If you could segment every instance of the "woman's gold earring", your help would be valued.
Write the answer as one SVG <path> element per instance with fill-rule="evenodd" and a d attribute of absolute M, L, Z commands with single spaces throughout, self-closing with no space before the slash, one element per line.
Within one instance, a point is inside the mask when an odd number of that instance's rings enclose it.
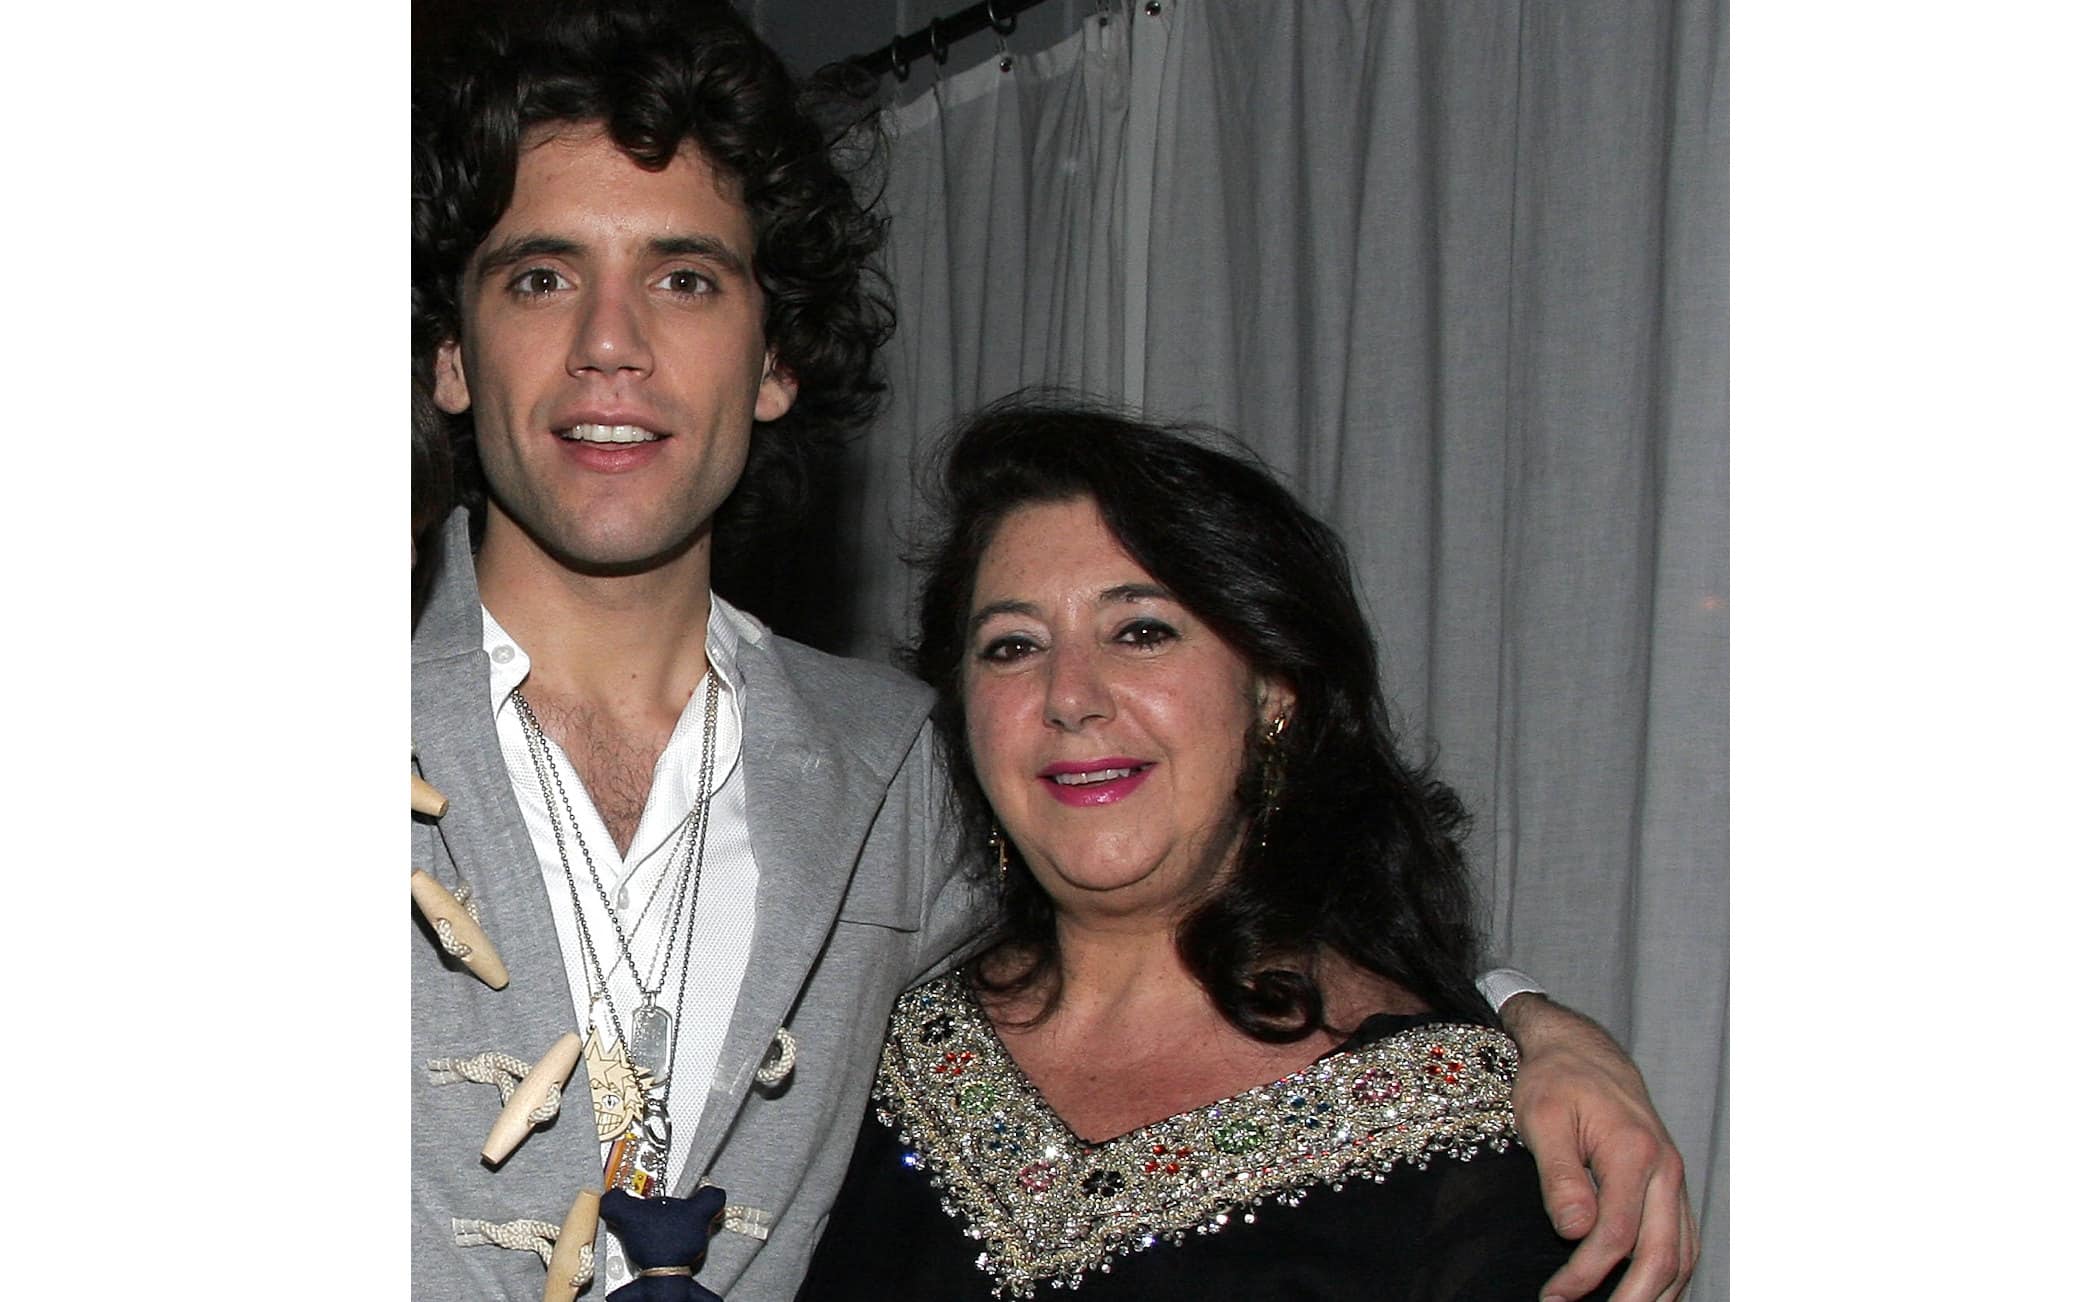
<path fill-rule="evenodd" d="M 1287 717 L 1281 714 L 1265 725 L 1262 734 L 1266 762 L 1265 781 L 1265 803 L 1272 808 L 1276 807 L 1283 783 L 1284 757 L 1282 747 L 1282 737 L 1288 722 Z"/>
<path fill-rule="evenodd" d="M 1284 757 L 1281 742 L 1288 720 L 1282 713 L 1265 725 L 1260 735 L 1264 750 L 1261 791 L 1261 806 L 1257 818 L 1258 842 L 1260 849 L 1268 849 L 1268 822 L 1278 809 L 1284 781 Z"/>
<path fill-rule="evenodd" d="M 1000 887 L 1008 885 L 1009 866 L 1008 861 L 1008 845 L 1001 828 L 993 828 L 989 838 L 989 844 L 995 851 L 999 876 Z"/>

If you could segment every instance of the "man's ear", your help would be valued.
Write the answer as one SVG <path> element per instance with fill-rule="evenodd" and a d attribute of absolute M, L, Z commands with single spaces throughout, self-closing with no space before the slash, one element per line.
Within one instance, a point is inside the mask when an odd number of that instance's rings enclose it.
<path fill-rule="evenodd" d="M 754 408 L 755 419 L 760 422 L 774 421 L 785 415 L 791 409 L 798 390 L 798 383 L 791 371 L 768 350 Z"/>
<path fill-rule="evenodd" d="M 434 366 L 434 403 L 443 411 L 451 415 L 458 415 L 468 410 L 471 400 L 462 362 L 459 341 L 450 340 L 438 345 Z"/>

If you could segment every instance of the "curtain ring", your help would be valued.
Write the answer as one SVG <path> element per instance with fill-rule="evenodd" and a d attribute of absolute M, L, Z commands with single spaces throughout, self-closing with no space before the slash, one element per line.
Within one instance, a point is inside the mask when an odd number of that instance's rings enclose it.
<path fill-rule="evenodd" d="M 998 55 L 997 62 L 1000 72 L 1007 73 L 1012 70 L 1013 60 L 1008 47 L 1007 38 L 1016 28 L 1016 11 L 1012 13 L 1007 20 L 1000 22 L 994 12 L 994 0 L 986 0 L 985 13 L 991 29 L 995 32 Z"/>
<path fill-rule="evenodd" d="M 907 81 L 910 69 L 909 61 L 901 56 L 900 49 L 901 36 L 900 32 L 888 47 L 888 58 L 891 72 L 899 82 Z"/>
<path fill-rule="evenodd" d="M 943 65 L 947 61 L 948 51 L 947 46 L 941 35 L 939 18 L 935 16 L 930 22 L 928 29 L 931 54 L 936 63 Z"/>

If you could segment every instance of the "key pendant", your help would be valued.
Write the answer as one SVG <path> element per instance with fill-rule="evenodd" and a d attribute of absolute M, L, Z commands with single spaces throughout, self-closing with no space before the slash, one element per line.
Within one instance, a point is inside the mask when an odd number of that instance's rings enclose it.
<path fill-rule="evenodd" d="M 632 1122 L 610 1150 L 604 1175 L 605 1187 L 620 1188 L 637 1197 L 652 1197 L 664 1194 L 670 1150 L 670 1129 L 661 1100 L 647 1100 L 643 1117 Z"/>
<path fill-rule="evenodd" d="M 604 1174 L 604 1187 L 608 1189 L 620 1188 L 637 1197 L 649 1197 L 652 1187 L 651 1177 L 641 1160 L 641 1150 L 645 1142 L 639 1126 L 633 1126 L 615 1141 L 609 1153 Z"/>

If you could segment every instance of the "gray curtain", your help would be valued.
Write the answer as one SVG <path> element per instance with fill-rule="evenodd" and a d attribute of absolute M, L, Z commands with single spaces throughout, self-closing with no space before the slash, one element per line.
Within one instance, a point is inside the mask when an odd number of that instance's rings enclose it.
<path fill-rule="evenodd" d="M 888 272 L 899 296 L 890 410 L 852 455 L 857 493 L 841 529 L 857 552 L 853 652 L 880 657 L 905 631 L 910 587 L 897 557 L 916 526 L 913 453 L 959 412 L 1027 383 L 1057 383 L 1237 431 L 1344 534 L 1383 649 L 1387 691 L 1410 744 L 1430 747 L 1478 816 L 1472 857 L 1491 906 L 1493 949 L 1608 1026 L 1634 1052 L 1685 1155 L 1706 1241 L 1693 1298 L 1726 1297 L 1727 1077 L 1727 53 L 1724 3 L 1631 1 L 1167 0 L 1154 18 L 1136 4 L 1002 73 L 993 61 L 933 84 L 893 114 Z"/>

